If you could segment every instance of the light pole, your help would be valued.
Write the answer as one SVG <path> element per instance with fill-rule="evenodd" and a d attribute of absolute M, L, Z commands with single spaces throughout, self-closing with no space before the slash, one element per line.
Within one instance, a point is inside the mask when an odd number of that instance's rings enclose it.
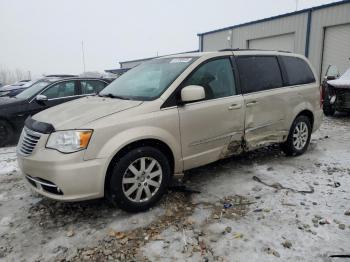
<path fill-rule="evenodd" d="M 85 58 L 84 47 L 84 43 L 82 40 L 81 44 L 82 52 L 82 60 L 83 68 L 83 72 L 84 74 L 86 70 L 85 63 Z"/>

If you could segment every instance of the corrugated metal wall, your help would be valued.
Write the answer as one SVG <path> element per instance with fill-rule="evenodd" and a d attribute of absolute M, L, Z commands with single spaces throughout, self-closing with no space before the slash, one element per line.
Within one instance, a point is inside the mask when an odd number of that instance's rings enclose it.
<path fill-rule="evenodd" d="M 323 9 L 319 9 L 312 12 L 312 18 L 309 51 L 309 58 L 311 62 L 314 66 L 319 76 L 320 76 L 321 72 L 322 57 L 324 40 L 324 36 L 325 28 L 331 26 L 343 24 L 350 23 L 350 3 L 346 4 L 330 7 Z"/>
<path fill-rule="evenodd" d="M 249 40 L 275 36 L 291 33 L 294 33 L 294 52 L 305 55 L 306 45 L 308 18 L 309 11 L 307 10 L 304 12 L 299 12 L 295 14 L 287 16 L 275 18 L 270 20 L 253 23 L 247 25 L 243 25 L 221 31 L 210 32 L 199 35 L 200 39 L 201 50 L 206 51 L 212 51 L 227 48 L 248 48 Z M 314 8 L 311 13 L 311 23 L 309 39 L 309 53 L 308 57 L 315 68 L 318 75 L 321 76 L 321 70 L 325 28 L 332 26 L 350 23 L 350 1 L 322 8 Z"/>
<path fill-rule="evenodd" d="M 214 51 L 227 48 L 232 48 L 231 43 L 232 45 L 232 36 L 230 40 L 229 41 L 229 37 L 232 35 L 229 33 L 233 31 L 231 30 L 224 30 L 226 31 L 222 31 L 209 34 L 203 36 L 203 45 L 202 50 L 205 51 Z"/>
<path fill-rule="evenodd" d="M 294 52 L 304 54 L 306 37 L 307 19 L 307 13 L 286 17 L 272 20 L 260 23 L 239 27 L 233 30 L 233 48 L 248 48 L 248 41 L 250 40 L 272 36 L 294 33 Z"/>
<path fill-rule="evenodd" d="M 325 36 L 323 48 L 322 71 L 321 77 L 324 77 L 326 73 L 329 66 L 332 65 L 336 66 L 340 74 L 343 74 L 350 66 L 350 23 L 346 24 L 333 26 L 326 27 L 325 32 Z"/>
<path fill-rule="evenodd" d="M 228 30 L 211 33 L 203 35 L 203 51 L 212 51 L 227 48 L 248 48 L 248 41 L 250 40 L 292 33 L 295 35 L 294 51 L 301 54 L 304 54 L 306 37 L 307 19 L 307 13 L 301 13 L 303 14 L 294 15 L 289 17 L 285 17 L 268 21 L 239 27 Z"/>

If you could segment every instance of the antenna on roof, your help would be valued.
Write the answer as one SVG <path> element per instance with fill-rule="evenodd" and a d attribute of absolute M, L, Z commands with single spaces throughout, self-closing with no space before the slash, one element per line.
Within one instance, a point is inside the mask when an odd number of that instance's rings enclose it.
<path fill-rule="evenodd" d="M 296 10 L 295 11 L 299 10 L 298 9 L 299 0 L 295 0 L 296 4 L 295 2 L 296 6 Z"/>

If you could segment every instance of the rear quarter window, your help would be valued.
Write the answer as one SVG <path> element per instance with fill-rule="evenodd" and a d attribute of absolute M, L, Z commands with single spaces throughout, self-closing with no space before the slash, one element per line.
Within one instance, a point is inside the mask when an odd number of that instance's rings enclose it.
<path fill-rule="evenodd" d="M 287 75 L 287 83 L 289 86 L 293 85 L 297 85 L 313 83 L 315 82 L 315 78 L 313 73 L 311 69 L 304 59 L 302 59 L 297 57 L 281 56 L 282 61 Z"/>
<path fill-rule="evenodd" d="M 240 79 L 241 85 L 243 93 L 249 93 L 267 90 L 282 87 L 283 83 L 280 67 L 276 56 L 239 56 L 236 58 Z"/>

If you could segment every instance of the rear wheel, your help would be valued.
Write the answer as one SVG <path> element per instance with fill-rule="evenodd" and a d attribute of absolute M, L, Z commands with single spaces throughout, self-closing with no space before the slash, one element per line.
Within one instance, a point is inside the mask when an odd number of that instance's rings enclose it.
<path fill-rule="evenodd" d="M 146 146 L 134 149 L 124 155 L 115 162 L 113 168 L 109 181 L 107 191 L 107 197 L 112 203 L 117 205 L 123 210 L 131 212 L 138 212 L 146 210 L 153 206 L 161 197 L 164 193 L 169 182 L 171 172 L 168 160 L 160 150 L 152 147 Z"/>
<path fill-rule="evenodd" d="M 4 120 L 0 120 L 0 147 L 2 147 L 8 144 L 11 140 L 13 136 L 13 129 L 11 125 L 6 121 Z"/>
<path fill-rule="evenodd" d="M 310 141 L 312 129 L 311 125 L 310 120 L 307 116 L 301 115 L 296 118 L 293 123 L 288 136 L 287 141 L 282 144 L 281 147 L 284 152 L 288 155 L 291 156 L 295 156 L 303 154 L 307 149 Z"/>

